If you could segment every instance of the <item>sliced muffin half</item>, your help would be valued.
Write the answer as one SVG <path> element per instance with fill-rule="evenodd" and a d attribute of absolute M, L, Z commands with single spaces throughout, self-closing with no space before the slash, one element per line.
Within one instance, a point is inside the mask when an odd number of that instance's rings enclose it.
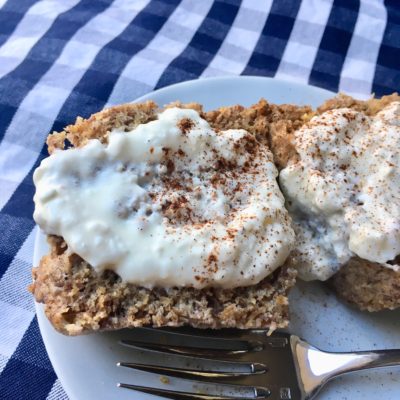
<path fill-rule="evenodd" d="M 51 157 L 64 160 L 54 165 L 67 175 L 71 190 L 61 187 L 51 174 L 51 165 L 37 173 L 36 185 L 43 178 L 42 187 L 55 189 L 45 193 L 41 191 L 36 199 L 36 220 L 47 231 L 50 250 L 33 271 L 34 281 L 30 288 L 37 301 L 45 304 L 46 315 L 57 330 L 69 335 L 139 326 L 172 326 L 189 325 L 206 328 L 234 327 L 239 328 L 282 328 L 288 325 L 288 292 L 295 282 L 296 270 L 289 265 L 293 236 L 283 199 L 275 180 L 277 174 L 268 146 L 278 148 L 276 131 L 290 133 L 301 125 L 311 110 L 307 107 L 277 106 L 261 101 L 248 109 L 237 105 L 205 113 L 199 104 L 174 104 L 161 111 L 153 102 L 121 105 L 95 114 L 88 119 L 81 118 L 61 132 L 49 135 L 47 142 Z M 137 229 L 154 229 L 154 235 L 159 235 L 158 226 L 172 224 L 181 236 L 170 246 L 152 246 L 158 241 L 149 239 L 140 247 L 141 236 L 136 236 L 131 246 L 113 245 L 114 231 L 109 234 L 107 224 L 93 224 L 89 217 L 96 212 L 104 213 L 104 220 L 109 222 L 108 205 L 112 203 L 100 184 L 87 188 L 87 182 L 108 177 L 101 165 L 115 161 L 116 153 L 120 158 L 113 165 L 125 178 L 116 177 L 114 169 L 107 186 L 116 186 L 117 193 L 125 193 L 127 179 L 135 179 L 147 193 L 137 192 L 134 203 L 123 199 L 114 210 L 119 219 L 117 233 L 130 232 L 125 223 L 132 220 Z M 145 136 L 150 123 L 162 124 L 152 131 L 154 146 L 147 145 L 143 138 L 134 146 L 125 138 L 136 130 Z M 177 115 L 181 115 L 168 133 L 172 142 L 178 137 L 190 142 L 173 146 L 160 144 L 165 138 L 156 135 Z M 198 138 L 205 134 L 198 125 L 208 126 L 207 137 L 213 136 L 212 143 Z M 190 236 L 203 243 L 203 247 L 186 245 Z M 65 147 L 85 150 L 76 157 Z M 138 160 L 133 168 L 129 158 L 134 152 Z M 195 172 L 186 167 L 194 160 L 197 166 Z M 142 169 L 148 160 L 152 160 L 149 171 Z M 219 221 L 218 232 L 212 235 L 215 221 Z M 97 161 L 88 164 L 87 157 L 97 156 Z M 57 203 L 60 193 L 65 193 L 64 202 Z M 182 256 L 183 264 L 176 263 L 177 255 Z M 151 200 L 143 206 L 142 195 Z M 114 192 L 109 188 L 107 193 L 112 197 Z M 77 218 L 72 211 L 75 203 Z M 187 109 L 185 116 L 178 111 Z M 196 153 L 191 145 L 199 146 Z M 86 191 L 82 198 L 82 184 Z M 191 229 L 185 234 L 186 225 Z M 137 265 L 130 260 L 139 260 Z"/>

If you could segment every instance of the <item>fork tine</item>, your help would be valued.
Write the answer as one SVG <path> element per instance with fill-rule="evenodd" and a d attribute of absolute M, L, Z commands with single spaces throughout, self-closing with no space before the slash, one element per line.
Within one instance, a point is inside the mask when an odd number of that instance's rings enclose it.
<path fill-rule="evenodd" d="M 215 366 L 210 369 L 201 369 L 207 366 L 202 364 L 202 359 L 196 359 L 196 364 L 192 367 L 188 365 L 184 368 L 149 364 L 120 362 L 116 364 L 118 366 L 142 370 L 148 372 L 167 374 L 174 376 L 179 376 L 183 377 L 187 376 L 206 377 L 220 378 L 225 377 L 237 377 L 263 373 L 267 370 L 265 366 L 258 363 L 254 363 L 240 366 L 236 365 L 232 367 L 241 367 L 243 370 L 231 368 L 233 370 L 218 370 Z M 214 363 L 222 364 L 221 360 Z"/>
<path fill-rule="evenodd" d="M 220 357 L 231 358 L 240 355 L 251 354 L 248 350 L 230 350 L 216 349 L 208 348 L 210 349 L 190 347 L 180 346 L 165 345 L 158 343 L 145 343 L 137 341 L 127 340 L 122 340 L 118 343 L 131 348 L 139 348 L 145 350 L 150 350 L 161 351 L 167 354 L 175 354 L 195 356 L 204 357 Z M 259 350 L 258 348 L 257 351 L 261 350 L 261 345 Z"/>
<path fill-rule="evenodd" d="M 194 328 L 190 326 L 183 326 L 179 327 L 163 327 L 161 328 L 145 327 L 142 328 L 144 329 L 168 332 L 174 334 L 178 331 L 179 333 L 184 334 L 190 336 L 200 336 L 204 337 L 205 336 L 215 338 L 232 339 L 236 340 L 241 339 L 247 340 L 251 338 L 258 334 L 265 334 L 269 331 L 265 329 L 242 329 L 228 328 L 216 329 L 208 328 L 206 329 Z"/>
<path fill-rule="evenodd" d="M 139 391 L 153 395 L 157 395 L 176 400 L 232 400 L 236 399 L 241 400 L 262 400 L 266 399 L 270 396 L 270 392 L 267 388 L 261 387 L 249 387 L 234 385 L 219 385 L 220 389 L 224 389 L 226 393 L 224 393 L 216 388 L 210 390 L 211 385 L 195 382 L 191 391 L 157 388 L 122 383 L 118 383 L 118 387 Z"/>
<path fill-rule="evenodd" d="M 210 359 L 215 360 L 217 356 L 220 359 L 233 360 L 238 357 L 233 358 L 233 356 L 238 355 L 243 355 L 249 353 L 227 351 L 221 350 L 213 350 L 185 348 L 170 346 L 159 345 L 158 343 L 146 344 L 135 342 L 128 340 L 120 340 L 119 343 L 123 346 L 136 350 L 136 351 L 149 352 L 156 354 L 161 354 L 165 356 L 176 357 L 195 357 L 203 359 Z"/>
<path fill-rule="evenodd" d="M 206 331 L 202 331 L 201 335 L 191 333 L 187 329 L 182 333 L 182 329 L 175 331 L 171 329 L 136 328 L 129 333 L 129 338 L 122 340 L 124 344 L 129 345 L 146 347 L 167 349 L 173 352 L 184 352 L 184 349 L 191 349 L 190 354 L 194 353 L 193 348 L 197 351 L 207 350 L 220 351 L 231 354 L 258 351 L 262 349 L 263 345 L 261 341 L 255 336 L 250 336 L 245 330 L 242 334 L 245 338 L 232 337 L 227 332 L 227 336 L 220 336 L 220 333 L 209 336 L 213 333 Z"/>
<path fill-rule="evenodd" d="M 263 363 L 222 360 L 213 358 L 195 357 L 179 354 L 172 354 L 162 349 L 157 350 L 145 348 L 138 346 L 128 345 L 135 351 L 136 359 L 135 363 L 129 362 L 121 362 L 116 365 L 120 366 L 134 368 L 152 372 L 164 372 L 173 373 L 181 375 L 188 375 L 216 377 L 245 376 L 264 373 L 267 371 L 267 368 Z M 145 362 L 141 361 L 141 357 Z"/>

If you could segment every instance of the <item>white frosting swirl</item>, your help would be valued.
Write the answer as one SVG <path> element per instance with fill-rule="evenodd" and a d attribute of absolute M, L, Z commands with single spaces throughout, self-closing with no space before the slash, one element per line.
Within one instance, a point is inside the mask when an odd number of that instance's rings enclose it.
<path fill-rule="evenodd" d="M 91 139 L 85 146 L 56 152 L 45 160 L 35 172 L 34 181 L 36 186 L 34 219 L 46 233 L 63 237 L 71 251 L 79 255 L 97 270 L 112 269 L 127 281 L 147 287 L 192 286 L 198 288 L 210 286 L 228 288 L 256 284 L 284 263 L 294 243 L 294 235 L 282 195 L 276 182 L 277 172 L 271 153 L 244 130 L 229 130 L 216 133 L 194 110 L 171 108 L 161 113 L 157 120 L 139 126 L 131 132 L 110 132 L 107 145 Z"/>

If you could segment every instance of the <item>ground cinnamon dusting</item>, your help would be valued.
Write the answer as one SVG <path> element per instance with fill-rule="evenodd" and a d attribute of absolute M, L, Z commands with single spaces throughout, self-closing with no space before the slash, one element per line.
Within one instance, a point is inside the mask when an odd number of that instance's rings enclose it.
<path fill-rule="evenodd" d="M 184 118 L 180 120 L 178 124 L 178 127 L 184 135 L 188 133 L 193 127 L 194 126 L 194 122 L 190 119 L 188 118 Z"/>
<path fill-rule="evenodd" d="M 150 197 L 156 203 L 163 199 L 161 210 L 168 219 L 176 224 L 183 224 L 191 223 L 199 228 L 205 224 L 212 222 L 197 211 L 196 203 L 203 198 L 202 187 L 212 191 L 211 198 L 217 199 L 216 190 L 221 190 L 225 196 L 229 199 L 230 207 L 228 218 L 229 221 L 239 209 L 236 197 L 246 188 L 246 195 L 250 195 L 249 181 L 251 174 L 257 174 L 258 165 L 257 160 L 260 144 L 252 135 L 247 134 L 232 144 L 233 150 L 239 157 L 245 155 L 246 160 L 239 165 L 236 158 L 226 159 L 218 150 L 209 147 L 209 153 L 203 156 L 208 158 L 211 154 L 214 161 L 205 167 L 199 166 L 197 179 L 201 181 L 201 186 L 194 185 L 192 173 L 182 168 L 186 162 L 188 166 L 191 161 L 181 148 L 172 153 L 170 148 L 162 147 L 164 155 L 167 172 L 161 179 L 163 189 L 151 193 Z M 193 121 L 188 118 L 183 118 L 177 125 L 180 130 L 185 137 L 195 125 Z M 232 231 L 228 236 L 233 239 L 235 235 Z M 176 166 L 179 159 L 179 167 Z"/>

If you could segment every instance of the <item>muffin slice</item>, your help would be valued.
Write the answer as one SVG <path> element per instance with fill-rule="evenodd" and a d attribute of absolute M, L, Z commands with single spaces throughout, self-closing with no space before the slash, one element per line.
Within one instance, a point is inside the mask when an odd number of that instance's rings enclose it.
<path fill-rule="evenodd" d="M 329 283 L 340 297 L 361 309 L 372 312 L 387 309 L 391 310 L 400 307 L 400 256 L 398 255 L 384 264 L 369 261 L 358 257 L 354 257 L 329 280 Z M 318 108 L 319 113 L 338 108 L 349 107 L 355 110 L 364 112 L 368 116 L 374 116 L 392 103 L 400 101 L 400 96 L 396 93 L 390 95 L 384 96 L 380 99 L 372 99 L 365 101 L 360 101 L 344 95 L 340 95 L 335 98 L 328 101 Z M 400 115 L 398 115 L 396 120 L 400 121 Z M 397 188 L 389 188 L 390 191 Z M 397 146 L 397 153 L 400 149 Z"/>
<path fill-rule="evenodd" d="M 34 176 L 37 187 L 35 218 L 47 233 L 50 251 L 33 271 L 34 281 L 30 288 L 37 301 L 45 304 L 46 315 L 57 330 L 69 335 L 147 325 L 159 327 L 189 325 L 206 328 L 234 327 L 239 328 L 282 328 L 288 325 L 288 292 L 295 282 L 296 270 L 290 266 L 289 255 L 294 240 L 283 199 L 275 180 L 277 173 L 267 146 L 274 146 L 271 133 L 277 125 L 289 133 L 302 124 L 304 116 L 310 112 L 309 107 L 277 106 L 262 101 L 249 108 L 235 106 L 204 113 L 199 104 L 174 104 L 162 111 L 152 102 L 118 106 L 95 114 L 86 120 L 81 118 L 62 132 L 49 135 L 47 142 L 51 156 Z M 134 200 L 124 197 L 130 178 L 136 185 Z M 145 230 L 147 236 L 137 235 L 129 242 L 133 227 Z M 164 137 L 158 133 L 165 128 L 171 137 L 163 144 Z M 111 200 L 115 193 L 121 194 L 115 207 Z M 147 145 L 146 135 L 152 135 L 154 146 Z M 136 134 L 131 143 L 127 138 L 134 130 Z M 137 159 L 134 166 L 129 158 L 133 153 Z M 93 222 L 92 215 L 105 217 Z M 176 126 L 166 128 L 173 118 Z"/>
<path fill-rule="evenodd" d="M 287 162 L 283 162 L 280 174 L 280 183 L 293 219 L 298 243 L 294 252 L 294 264 L 298 268 L 300 278 L 308 280 L 328 280 L 339 296 L 362 309 L 373 311 L 400 307 L 400 267 L 399 262 L 400 240 L 400 196 L 398 183 L 400 175 L 400 97 L 396 94 L 361 102 L 342 94 L 328 101 L 318 108 L 311 120 L 292 135 L 286 135 L 286 146 L 280 151 L 287 154 Z"/>

